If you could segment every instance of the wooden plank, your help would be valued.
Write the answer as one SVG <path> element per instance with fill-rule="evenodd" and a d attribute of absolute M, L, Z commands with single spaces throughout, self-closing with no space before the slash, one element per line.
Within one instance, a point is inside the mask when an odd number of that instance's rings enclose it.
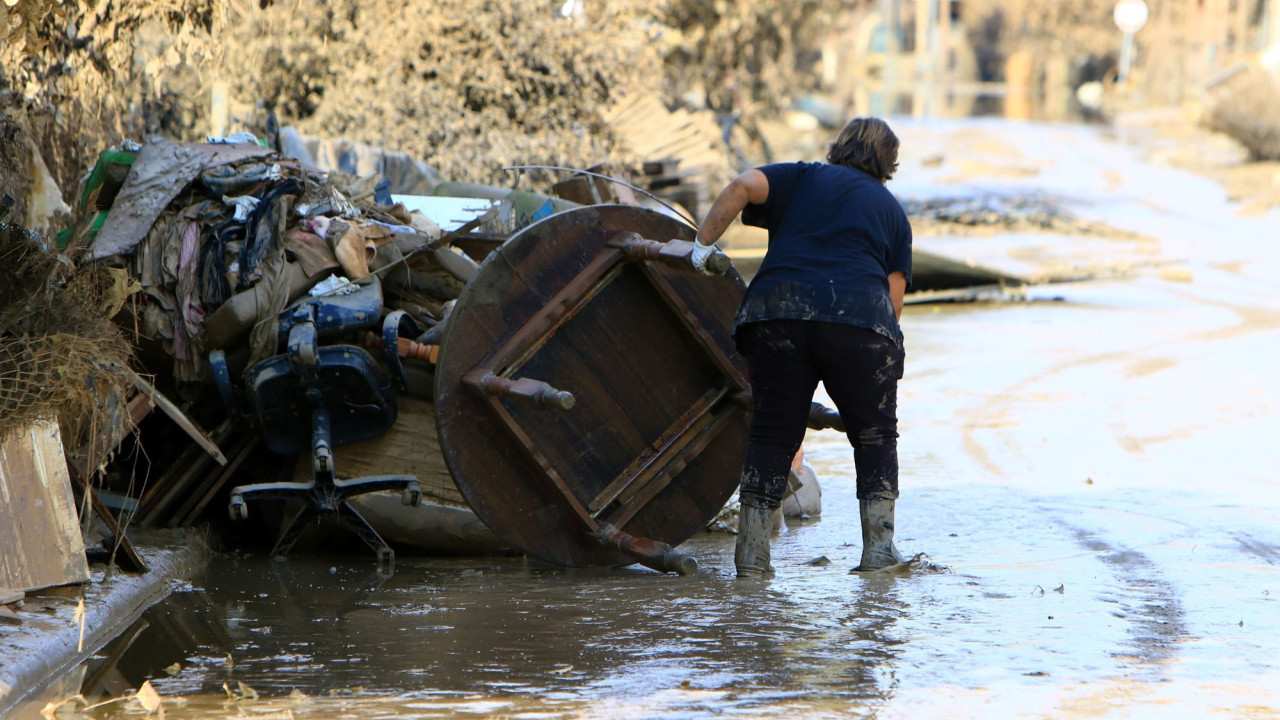
<path fill-rule="evenodd" d="M 112 542 L 118 545 L 123 554 L 123 558 L 118 558 L 113 554 L 111 559 L 117 562 L 122 569 L 135 572 L 148 572 L 149 568 L 122 530 L 115 517 L 89 485 L 86 473 L 78 466 L 73 463 L 69 466 L 71 477 L 82 493 L 88 493 L 92 511 L 106 528 Z"/>
<path fill-rule="evenodd" d="M 718 413 L 707 423 L 700 422 L 695 424 L 691 434 L 698 433 L 694 439 L 678 451 L 675 458 L 671 461 L 658 473 L 646 481 L 643 486 L 627 488 L 630 495 L 623 495 L 624 504 L 608 514 L 607 521 L 619 528 L 624 527 L 660 493 L 668 487 L 676 477 L 686 469 L 690 461 L 703 449 L 724 429 L 729 426 L 736 412 L 732 409 L 727 409 Z M 701 416 L 700 421 L 708 416 Z"/>
<path fill-rule="evenodd" d="M 259 443 L 261 435 L 253 434 L 244 434 L 234 443 L 230 452 L 232 459 L 219 473 L 213 481 L 205 483 L 202 493 L 193 494 L 168 521 L 169 527 L 183 527 L 194 523 L 207 505 L 225 484 Z"/>
<path fill-rule="evenodd" d="M 668 455 L 679 452 L 692 436 L 689 431 L 724 394 L 724 390 L 710 391 L 673 424 L 658 441 L 642 451 L 631 464 L 589 503 L 588 507 L 598 519 L 601 510 L 616 499 L 632 485 L 643 484 L 652 473 L 656 473 Z"/>
<path fill-rule="evenodd" d="M 184 432 L 221 465 L 226 465 L 228 461 L 215 442 L 171 401 L 148 382 L 129 369 L 125 368 L 137 390 L 149 398 L 177 424 Z"/>
<path fill-rule="evenodd" d="M 469 508 L 450 474 L 441 451 L 436 424 L 435 405 L 427 398 L 400 395 L 397 399 L 397 421 L 380 437 L 340 446 L 335 453 L 335 464 L 340 475 L 345 478 L 394 474 L 408 474 L 417 477 L 424 496 L 444 504 L 461 508 Z M 310 462 L 305 453 L 297 464 L 293 480 L 306 483 L 310 477 Z"/>
<path fill-rule="evenodd" d="M 0 447 L 0 549 L 0 586 L 25 590 L 86 582 L 89 578 L 88 565 L 71 489 L 69 473 L 57 424 L 49 421 L 39 421 L 9 437 Z"/>
<path fill-rule="evenodd" d="M 164 473 L 145 482 L 142 497 L 138 500 L 135 512 L 135 518 L 145 524 L 164 494 L 180 475 L 189 471 L 191 465 L 199 460 L 201 456 L 201 449 L 193 444 L 186 447 L 172 463 Z"/>
<path fill-rule="evenodd" d="M 175 504 L 182 498 L 188 497 L 212 478 L 214 470 L 212 459 L 208 455 L 197 454 L 195 458 L 177 478 L 171 482 L 165 492 L 157 500 L 146 516 L 141 520 L 146 527 L 156 527 L 167 526 L 175 511 Z"/>
<path fill-rule="evenodd" d="M 167 523 L 174 504 L 177 500 L 198 492 L 206 480 L 212 480 L 212 464 L 216 458 L 204 452 L 200 445 L 193 443 L 187 447 L 169 472 L 164 475 L 156 485 L 144 493 L 135 515 L 147 528 Z M 227 419 L 211 432 L 212 441 L 220 445 L 227 442 L 236 429 L 231 420 Z"/>
<path fill-rule="evenodd" d="M 148 416 L 155 406 L 148 396 L 138 392 L 129 401 L 126 409 L 130 422 L 119 422 L 104 436 L 100 433 L 98 439 L 88 443 L 66 459 L 70 468 L 82 478 L 88 478 L 97 472 L 98 467 L 88 467 L 93 462 L 101 463 L 115 451 L 127 435 L 134 430 L 143 419 Z"/>

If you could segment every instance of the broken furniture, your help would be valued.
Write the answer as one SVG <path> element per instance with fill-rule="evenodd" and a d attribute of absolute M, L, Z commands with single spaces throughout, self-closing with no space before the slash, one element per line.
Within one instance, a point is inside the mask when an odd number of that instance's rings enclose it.
<path fill-rule="evenodd" d="M 733 348 L 730 325 L 745 286 L 722 254 L 715 257 L 723 274 L 709 277 L 694 272 L 689 260 L 695 229 L 662 213 L 628 206 L 594 206 L 557 213 L 521 231 L 492 253 L 459 297 L 440 336 L 435 395 L 440 446 L 455 482 L 479 517 L 501 537 L 537 558 L 568 566 L 643 564 L 658 571 L 693 573 L 697 562 L 672 548 L 702 529 L 735 491 L 746 446 L 750 395 L 743 362 Z"/>
<path fill-rule="evenodd" d="M 404 505 L 418 505 L 421 495 L 416 477 L 409 475 L 380 475 L 347 479 L 339 479 L 334 452 L 336 446 L 377 437 L 390 428 L 398 416 L 391 372 L 398 386 L 405 384 L 396 350 L 402 325 L 416 333 L 403 312 L 392 312 L 381 324 L 388 372 L 360 345 L 332 341 L 351 337 L 358 343 L 368 328 L 378 326 L 383 307 L 381 284 L 375 276 L 348 295 L 305 296 L 291 305 L 279 317 L 279 342 L 284 351 L 246 369 L 241 384 L 234 383 L 225 353 L 219 349 L 209 355 L 215 382 L 230 415 L 247 418 L 259 432 L 267 449 L 282 455 L 310 453 L 312 478 L 306 482 L 280 482 L 243 485 L 232 488 L 229 509 L 232 519 L 247 518 L 249 499 L 295 499 L 304 501 L 277 540 L 272 556 L 284 556 L 318 514 L 333 516 L 377 552 L 380 565 L 392 563 L 395 553 L 348 500 L 354 496 L 384 490 L 401 490 Z"/>

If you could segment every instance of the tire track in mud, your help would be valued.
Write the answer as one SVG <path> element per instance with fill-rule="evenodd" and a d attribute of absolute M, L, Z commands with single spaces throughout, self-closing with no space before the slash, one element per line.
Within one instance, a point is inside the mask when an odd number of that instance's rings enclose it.
<path fill-rule="evenodd" d="M 1241 533 L 1233 535 L 1231 537 L 1249 553 L 1257 556 L 1270 565 L 1280 565 L 1280 547 L 1269 545 L 1249 535 Z"/>
<path fill-rule="evenodd" d="M 1117 586 L 1117 598 L 1099 597 L 1105 602 L 1115 602 L 1124 612 L 1111 613 L 1128 624 L 1127 632 L 1132 641 L 1133 653 L 1114 652 L 1116 658 L 1129 657 L 1154 674 L 1163 676 L 1169 663 L 1179 655 L 1182 643 L 1193 638 L 1186 622 L 1186 613 L 1175 587 L 1163 577 L 1157 564 L 1142 552 L 1113 546 L 1093 532 L 1067 524 L 1063 527 L 1073 534 L 1076 542 L 1098 556 L 1098 560 L 1110 570 Z"/>

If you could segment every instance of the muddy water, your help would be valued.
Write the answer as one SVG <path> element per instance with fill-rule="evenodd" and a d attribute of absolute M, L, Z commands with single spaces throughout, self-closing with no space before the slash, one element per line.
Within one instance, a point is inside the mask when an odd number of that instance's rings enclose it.
<path fill-rule="evenodd" d="M 996 185 L 1048 189 L 1066 196 L 1084 215 L 1156 237 L 1157 248 L 1091 239 L 1087 255 L 1098 263 L 1139 252 L 1154 259 L 1120 280 L 1050 286 L 1031 291 L 1030 302 L 907 309 L 908 364 L 900 395 L 903 498 L 898 507 L 899 548 L 930 558 L 912 573 L 863 577 L 847 573 L 859 554 L 851 458 L 842 436 L 811 432 L 805 448 L 824 486 L 822 517 L 793 525 L 775 541 L 776 578 L 741 582 L 732 576 L 732 537 L 706 534 L 686 544 L 703 569 L 691 578 L 661 576 L 642 569 L 566 570 L 514 558 L 458 560 L 400 559 L 394 577 L 380 578 L 367 558 L 307 559 L 222 558 L 123 636 L 116 659 L 91 663 L 77 678 L 86 694 L 105 698 L 149 679 L 164 698 L 167 717 L 357 717 L 680 718 L 710 715 L 919 718 L 1280 717 L 1280 494 L 1274 438 L 1280 437 L 1280 231 L 1280 214 L 1241 219 L 1213 185 L 1144 162 L 1133 151 L 1081 130 L 981 123 L 903 128 L 904 147 L 948 156 L 942 167 L 902 165 L 911 193 L 945 193 L 976 183 L 963 152 L 1031 169 L 997 178 Z M 963 241 L 966 255 L 990 265 L 1076 263 L 1083 246 L 1037 237 Z M 96 717 L 137 716 L 137 703 L 118 703 L 90 711 Z"/>
<path fill-rule="evenodd" d="M 767 581 L 736 581 L 732 576 L 732 538 L 708 534 L 689 543 L 703 570 L 692 579 L 660 576 L 638 568 L 570 571 L 512 558 L 486 560 L 401 559 L 394 577 L 379 578 L 365 557 L 272 563 L 259 558 L 224 558 L 143 620 L 148 624 L 117 666 L 122 688 L 149 678 L 164 697 L 169 718 L 292 711 L 297 717 L 691 717 L 710 713 L 808 717 L 1199 717 L 1220 710 L 1233 717 L 1276 717 L 1280 712 L 1280 508 L 1266 477 L 1202 476 L 1194 468 L 1161 467 L 1157 458 L 1130 458 L 1137 423 L 1175 422 L 1154 391 L 1152 415 L 1126 407 L 1106 366 L 1137 381 L 1177 369 L 1122 350 L 1129 316 L 1144 311 L 1135 296 L 1127 308 L 1090 303 L 1091 289 L 1072 302 L 914 310 L 910 320 L 914 382 L 904 387 L 903 499 L 898 513 L 903 552 L 926 552 L 946 572 L 919 570 L 902 576 L 860 577 L 847 574 L 859 555 L 849 459 L 842 437 L 814 432 L 806 446 L 825 485 L 822 519 L 796 524 L 775 541 L 777 577 Z M 258 700 L 229 700 L 224 683 L 241 696 L 241 682 L 258 694 Z M 1112 287 L 1114 304 L 1141 287 Z M 1146 440 L 1154 448 L 1196 440 Z"/>

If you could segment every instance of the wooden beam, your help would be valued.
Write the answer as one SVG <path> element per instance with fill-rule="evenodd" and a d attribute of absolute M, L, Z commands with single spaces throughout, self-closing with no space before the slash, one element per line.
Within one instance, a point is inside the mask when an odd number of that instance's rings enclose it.
<path fill-rule="evenodd" d="M 106 527 L 116 548 L 112 548 L 111 560 L 117 563 L 123 570 L 142 573 L 149 571 L 149 567 L 127 537 L 114 516 L 101 500 L 90 484 L 87 477 L 79 466 L 69 465 L 72 480 L 82 493 L 88 493 L 91 510 Z M 117 559 L 116 553 L 117 548 L 124 555 Z"/>
<path fill-rule="evenodd" d="M 125 368 L 136 388 L 148 397 L 198 444 L 203 449 L 220 464 L 225 466 L 228 461 L 214 441 L 210 439 L 204 431 L 184 414 L 177 406 L 148 382 L 137 374 L 131 369 Z"/>

